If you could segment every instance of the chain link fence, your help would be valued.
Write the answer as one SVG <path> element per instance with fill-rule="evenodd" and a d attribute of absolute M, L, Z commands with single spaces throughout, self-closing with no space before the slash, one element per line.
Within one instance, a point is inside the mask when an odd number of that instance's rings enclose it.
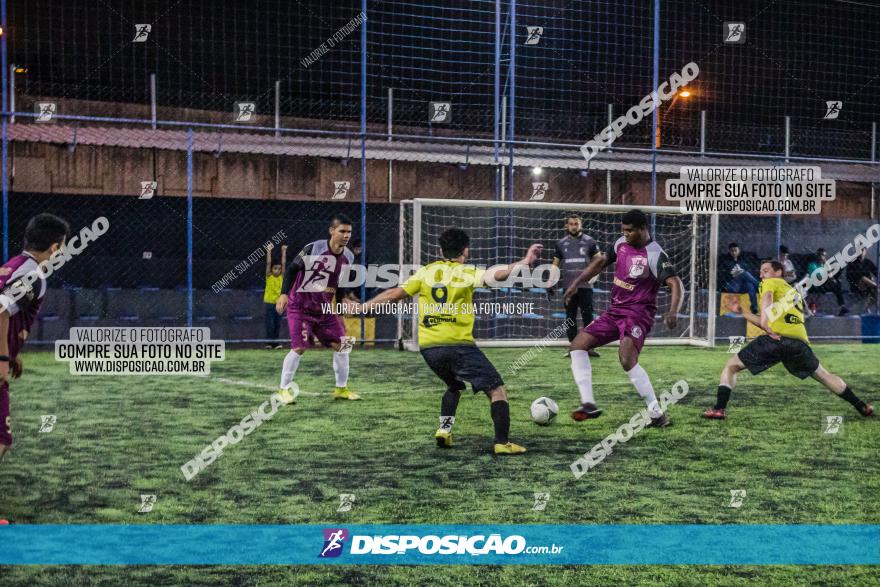
<path fill-rule="evenodd" d="M 752 263 L 777 255 L 784 244 L 800 276 L 820 247 L 832 254 L 878 219 L 876 103 L 880 41 L 869 23 L 880 17 L 879 8 L 852 3 L 743 1 L 735 7 L 697 4 L 685 0 L 551 3 L 516 0 L 457 2 L 306 2 L 294 5 L 272 0 L 142 4 L 131 0 L 108 6 L 83 1 L 35 0 L 11 5 L 1 44 L 9 69 L 3 72 L 4 214 L 4 253 L 15 254 L 28 217 L 47 210 L 66 217 L 75 230 L 105 215 L 110 231 L 50 280 L 51 293 L 36 340 L 52 341 L 70 326 L 93 324 L 205 324 L 226 340 L 265 343 L 286 339 L 286 325 L 273 337 L 263 293 L 267 258 L 275 265 L 285 245 L 288 262 L 306 243 L 325 237 L 329 217 L 339 211 L 351 217 L 366 263 L 396 262 L 402 240 L 399 202 L 419 197 L 582 204 L 665 205 L 664 182 L 685 165 L 817 165 L 838 184 L 838 199 L 820 216 L 720 217 L 720 254 L 735 240 Z M 700 65 L 697 80 L 636 123 L 628 123 L 612 146 L 587 162 L 579 148 L 690 62 Z M 398 338 L 393 318 L 351 327 L 368 339 L 388 342 Z M 855 298 L 843 274 L 840 293 L 852 315 L 876 311 L 876 301 Z M 816 314 L 840 313 L 834 291 L 814 299 Z M 797 30 L 784 24 L 804 13 L 812 16 Z"/>

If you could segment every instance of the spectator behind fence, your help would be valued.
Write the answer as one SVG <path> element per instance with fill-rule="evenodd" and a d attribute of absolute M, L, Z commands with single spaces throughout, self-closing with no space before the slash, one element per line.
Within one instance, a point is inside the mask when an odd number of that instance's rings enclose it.
<path fill-rule="evenodd" d="M 797 279 L 796 270 L 793 263 L 789 257 L 789 249 L 783 245 L 779 249 L 779 261 L 783 266 L 783 279 L 790 284 L 794 283 Z"/>
<path fill-rule="evenodd" d="M 841 284 L 837 275 L 830 277 L 821 285 L 811 287 L 810 293 L 833 293 L 839 306 L 839 316 L 845 316 L 849 311 L 845 304 Z M 808 263 L 807 274 L 814 278 L 815 272 L 821 269 L 827 260 L 827 251 L 823 248 L 818 248 L 814 259 Z"/>
<path fill-rule="evenodd" d="M 757 294 L 759 283 L 744 260 L 740 259 L 741 253 L 740 246 L 735 242 L 731 242 L 728 247 L 728 254 L 722 257 L 719 264 L 719 281 L 721 291 L 740 294 L 746 292 L 749 296 L 752 313 L 757 314 L 758 310 Z"/>
<path fill-rule="evenodd" d="M 849 284 L 851 292 L 863 299 L 868 305 L 877 303 L 878 290 L 877 277 L 877 267 L 871 260 L 867 258 L 867 248 L 862 248 L 857 258 L 850 262 L 847 268 L 847 280 Z"/>
<path fill-rule="evenodd" d="M 273 348 L 279 349 L 284 347 L 278 342 L 281 322 L 281 317 L 276 310 L 275 306 L 282 289 L 283 275 L 285 269 L 287 245 L 282 245 L 280 265 L 272 262 L 273 244 L 269 243 L 266 248 L 266 259 L 265 276 L 266 280 L 264 292 L 265 326 L 267 343 L 264 348 L 269 349 Z"/>

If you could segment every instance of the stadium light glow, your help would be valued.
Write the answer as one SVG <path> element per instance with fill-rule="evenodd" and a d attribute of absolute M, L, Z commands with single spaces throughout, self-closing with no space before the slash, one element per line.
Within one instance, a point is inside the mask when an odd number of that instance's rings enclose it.
<path fill-rule="evenodd" d="M 680 96 L 686 98 L 690 96 L 691 96 L 691 92 L 686 90 L 684 90 L 680 92 Z"/>
<path fill-rule="evenodd" d="M 532 168 L 532 175 L 537 176 L 543 175 L 543 171 L 542 167 L 537 166 Z"/>

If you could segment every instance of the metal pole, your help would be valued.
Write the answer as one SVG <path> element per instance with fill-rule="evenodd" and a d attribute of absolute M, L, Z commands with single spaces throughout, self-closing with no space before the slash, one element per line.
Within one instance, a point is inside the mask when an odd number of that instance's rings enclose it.
<path fill-rule="evenodd" d="M 876 162 L 877 132 L 877 122 L 872 122 L 871 147 L 871 161 Z M 877 218 L 876 197 L 876 182 L 872 182 L 871 187 L 871 216 L 872 220 Z M 875 258 L 877 262 L 878 268 L 877 274 L 874 280 L 880 284 L 880 243 L 877 244 L 877 254 Z M 875 296 L 875 313 L 880 314 L 880 296 Z"/>
<path fill-rule="evenodd" d="M 790 153 L 790 140 L 791 136 L 790 129 L 790 116 L 785 116 L 785 146 L 784 144 L 785 152 L 785 160 L 788 164 Z"/>
<path fill-rule="evenodd" d="M 15 103 L 15 74 L 16 64 L 9 65 L 9 101 L 10 123 L 15 123 L 15 118 L 14 114 L 16 106 Z"/>
<path fill-rule="evenodd" d="M 652 87 L 656 92 L 659 82 L 659 62 L 660 40 L 660 0 L 654 0 L 653 45 L 653 72 Z M 652 117 L 652 159 L 651 182 L 651 206 L 656 205 L 657 189 L 656 164 L 657 158 L 657 141 L 656 139 L 659 126 L 659 107 L 654 109 Z M 655 227 L 656 217 L 652 215 L 652 235 Z"/>
<path fill-rule="evenodd" d="M 192 128 L 188 128 L 187 131 L 187 326 L 192 328 L 193 318 L 193 133 Z"/>
<path fill-rule="evenodd" d="M 705 156 L 706 146 L 707 115 L 706 111 L 704 110 L 700 112 L 700 152 L 701 156 Z"/>
<path fill-rule="evenodd" d="M 367 30 L 368 22 L 365 18 L 361 27 L 361 114 L 360 118 L 361 134 L 361 247 L 360 264 L 365 267 L 367 242 L 366 230 L 367 212 L 367 163 L 366 159 L 367 105 Z M 360 316 L 360 339 L 361 343 L 365 342 L 365 328 L 364 315 Z M 360 295 L 361 301 L 365 299 L 366 292 L 365 283 L 360 286 Z M 367 0 L 361 0 L 362 14 L 367 15 Z"/>
<path fill-rule="evenodd" d="M 612 201 L 612 189 L 611 187 L 612 173 L 610 169 L 606 169 L 606 203 L 611 205 Z M 609 103 L 607 108 L 608 120 L 609 127 L 613 121 L 613 104 Z"/>
<path fill-rule="evenodd" d="M 2 156 L 2 172 L 0 172 L 2 185 L 2 216 L 3 238 L 3 262 L 9 259 L 9 241 L 8 162 L 8 121 L 7 116 L 3 114 L 2 121 Z M 5 111 L 7 107 L 7 33 L 7 0 L 0 0 L 0 23 L 3 33 L 0 37 L 0 73 L 1 77 L 0 84 L 2 95 L 0 95 L 0 107 Z"/>
<path fill-rule="evenodd" d="M 387 137 L 388 141 L 392 141 L 393 129 L 393 88 L 388 88 L 387 103 Z"/>
<path fill-rule="evenodd" d="M 871 147 L 870 149 L 871 153 L 871 161 L 875 163 L 876 159 L 877 133 L 877 122 L 872 122 Z M 871 217 L 872 219 L 876 218 L 876 182 L 872 182 L 871 187 Z"/>
<path fill-rule="evenodd" d="M 501 113 L 501 144 L 506 146 L 507 128 L 506 124 L 507 116 L 507 96 L 502 96 Z M 506 196 L 507 174 L 502 169 L 501 176 L 501 187 L 500 200 L 504 200 Z"/>
<path fill-rule="evenodd" d="M 149 83 L 150 83 L 151 115 L 151 127 L 154 131 L 157 127 L 157 95 L 156 74 L 151 72 Z"/>
<path fill-rule="evenodd" d="M 691 237 L 692 238 L 690 255 L 691 255 L 689 290 L 689 302 L 688 306 L 689 322 L 689 339 L 696 339 L 695 327 L 696 305 L 696 283 L 697 279 L 696 272 L 696 267 L 698 228 L 698 223 L 700 216 L 696 214 L 691 217 L 692 226 Z M 713 311 L 710 307 L 709 312 Z"/>
<path fill-rule="evenodd" d="M 387 100 L 388 104 L 387 123 L 387 140 L 392 142 L 393 130 L 393 88 L 388 88 L 388 96 Z M 389 157 L 388 164 L 388 199 L 389 203 L 393 201 L 393 160 Z"/>
<path fill-rule="evenodd" d="M 790 140 L 791 136 L 790 121 L 790 116 L 785 116 L 785 162 L 788 163 L 790 154 Z M 782 246 L 782 214 L 777 212 L 776 223 L 776 255 L 778 256 L 780 247 Z"/>
<path fill-rule="evenodd" d="M 495 166 L 495 199 L 500 201 L 503 190 L 503 170 L 499 164 L 499 122 L 500 110 L 499 106 L 500 96 L 500 82 L 501 28 L 501 13 L 500 0 L 496 0 L 495 5 L 495 40 L 494 67 L 493 122 L 493 154 Z"/>
<path fill-rule="evenodd" d="M 280 80 L 276 80 L 274 85 L 275 93 L 275 97 L 274 104 L 275 108 L 274 112 L 275 130 L 275 137 L 280 136 L 280 129 L 281 125 L 280 114 Z"/>
<path fill-rule="evenodd" d="M 719 214 L 712 214 L 710 217 L 710 240 L 709 263 L 709 281 L 708 286 L 709 296 L 708 313 L 707 336 L 710 347 L 715 347 L 716 318 L 717 312 L 717 272 L 718 250 Z"/>
<path fill-rule="evenodd" d="M 516 0 L 512 0 L 511 4 L 510 49 L 510 72 L 509 76 L 510 94 L 509 141 L 509 165 L 508 196 L 509 201 L 514 201 L 514 149 L 513 142 L 515 139 L 515 112 L 516 64 Z"/>

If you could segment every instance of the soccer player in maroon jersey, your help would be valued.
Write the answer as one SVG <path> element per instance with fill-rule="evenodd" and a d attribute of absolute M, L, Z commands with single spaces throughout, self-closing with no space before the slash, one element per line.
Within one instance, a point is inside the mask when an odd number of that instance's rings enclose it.
<path fill-rule="evenodd" d="M 23 367 L 19 355 L 39 312 L 46 289 L 46 281 L 38 268 L 39 264 L 47 260 L 63 246 L 69 230 L 68 224 L 60 218 L 51 214 L 40 214 L 30 219 L 26 227 L 23 253 L 13 257 L 0 267 L 0 462 L 13 442 L 11 426 L 9 379 L 21 377 Z"/>
<path fill-rule="evenodd" d="M 346 247 L 352 235 L 352 222 L 345 214 L 336 214 L 330 219 L 329 238 L 307 244 L 286 270 L 281 293 L 276 303 L 276 309 L 280 315 L 286 310 L 292 349 L 284 359 L 280 385 L 282 393 L 291 384 L 302 356 L 307 349 L 313 347 L 315 338 L 322 344 L 334 348 L 333 365 L 336 381 L 336 386 L 332 396 L 336 399 L 359 400 L 359 396 L 347 388 L 349 370 L 349 354 L 342 349 L 342 340 L 345 334 L 342 318 L 328 309 L 334 305 L 340 274 L 344 266 L 352 264 L 354 260 L 353 253 Z"/>
<path fill-rule="evenodd" d="M 565 292 L 565 302 L 577 293 L 578 285 L 590 280 L 609 264 L 615 264 L 611 305 L 607 311 L 583 329 L 571 343 L 570 350 L 572 371 L 581 396 L 581 405 L 570 415 L 577 421 L 600 417 L 601 411 L 594 402 L 592 386 L 592 371 L 588 351 L 616 340 L 620 340 L 619 355 L 620 363 L 639 394 L 646 402 L 651 419 L 649 426 L 662 427 L 669 424 L 668 418 L 661 411 L 648 375 L 638 363 L 639 355 L 647 336 L 652 329 L 657 308 L 657 294 L 661 284 L 671 288 L 670 308 L 663 319 L 667 327 L 673 329 L 677 324 L 677 315 L 682 303 L 682 282 L 675 274 L 672 263 L 659 244 L 652 240 L 647 227 L 647 217 L 642 211 L 635 209 L 626 213 L 622 219 L 623 237 L 617 240 L 605 255 L 597 255 Z"/>

